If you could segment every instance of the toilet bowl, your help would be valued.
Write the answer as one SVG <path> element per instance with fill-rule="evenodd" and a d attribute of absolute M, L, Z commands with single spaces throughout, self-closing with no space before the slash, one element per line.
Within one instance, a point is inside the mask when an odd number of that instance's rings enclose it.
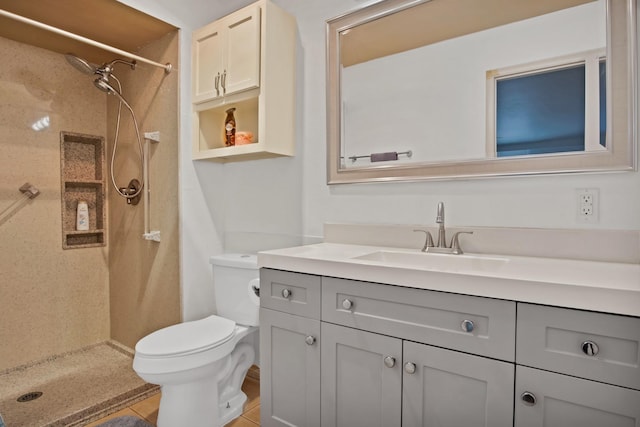
<path fill-rule="evenodd" d="M 242 391 L 241 387 L 248 368 L 254 363 L 256 355 L 255 336 L 257 331 L 259 302 L 253 292 L 257 286 L 257 261 L 255 256 L 228 254 L 211 258 L 217 307 L 226 306 L 223 310 L 216 310 L 222 315 L 211 315 L 202 319 L 178 324 L 158 330 L 143 338 L 136 344 L 133 368 L 138 375 L 147 382 L 160 385 L 162 391 L 157 423 L 158 427 L 188 426 L 193 427 L 215 427 L 222 426 L 241 414 L 247 397 Z"/>

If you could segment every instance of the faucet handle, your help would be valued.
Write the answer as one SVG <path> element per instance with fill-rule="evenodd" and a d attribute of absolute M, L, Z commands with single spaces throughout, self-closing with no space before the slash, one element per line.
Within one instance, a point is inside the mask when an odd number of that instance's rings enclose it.
<path fill-rule="evenodd" d="M 455 233 L 452 238 L 451 245 L 452 253 L 458 255 L 462 254 L 464 253 L 461 248 L 459 242 L 459 235 L 462 234 L 473 234 L 473 232 L 471 231 L 461 231 Z"/>
<path fill-rule="evenodd" d="M 426 230 L 415 229 L 414 232 L 423 232 L 426 234 L 426 238 L 425 243 L 422 249 L 420 250 L 423 252 L 427 252 L 427 248 L 434 247 L 434 244 L 432 236 L 430 232 Z"/>

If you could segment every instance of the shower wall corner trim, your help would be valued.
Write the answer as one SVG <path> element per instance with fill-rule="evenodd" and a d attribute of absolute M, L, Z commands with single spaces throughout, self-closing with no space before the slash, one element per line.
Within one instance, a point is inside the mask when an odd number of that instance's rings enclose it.
<path fill-rule="evenodd" d="M 128 58 L 134 60 L 161 68 L 163 68 L 167 75 L 171 72 L 173 67 L 171 63 L 162 64 L 134 54 L 100 42 L 69 32 L 47 24 L 24 17 L 2 9 L 0 9 L 0 15 L 30 25 L 70 38 L 99 48 Z"/>

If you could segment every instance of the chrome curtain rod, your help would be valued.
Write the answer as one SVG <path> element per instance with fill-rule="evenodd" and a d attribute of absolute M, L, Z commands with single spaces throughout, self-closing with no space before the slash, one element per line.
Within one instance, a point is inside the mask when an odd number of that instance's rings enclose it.
<path fill-rule="evenodd" d="M 128 52 L 106 44 L 81 36 L 34 20 L 0 9 L 0 15 L 43 29 L 79 41 L 128 58 L 134 60 L 158 67 L 163 68 L 168 75 L 172 70 L 172 63 L 162 64 L 134 54 Z"/>

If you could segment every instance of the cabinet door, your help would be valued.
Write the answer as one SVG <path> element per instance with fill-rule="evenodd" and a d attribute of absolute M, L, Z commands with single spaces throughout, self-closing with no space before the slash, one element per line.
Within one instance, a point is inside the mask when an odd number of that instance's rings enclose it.
<path fill-rule="evenodd" d="M 221 71 L 223 76 L 221 82 L 222 94 L 225 95 L 259 86 L 260 56 L 260 9 L 257 5 L 240 10 L 224 19 L 224 24 L 226 35 L 226 49 L 225 65 Z"/>
<path fill-rule="evenodd" d="M 326 323 L 321 324 L 322 342 L 322 367 L 321 391 L 322 427 L 329 427 L 399 427 L 401 422 L 401 367 L 402 347 L 401 340 L 389 337 Z"/>
<path fill-rule="evenodd" d="M 521 366 L 517 366 L 516 377 L 515 427 L 522 427 L 632 427 L 640 427 L 640 391 L 610 385 Z"/>
<path fill-rule="evenodd" d="M 218 21 L 217 21 L 193 32 L 192 39 L 192 86 L 193 102 L 196 103 L 222 96 L 221 85 L 220 81 L 224 67 L 223 60 L 225 44 L 224 39 L 224 26 Z"/>
<path fill-rule="evenodd" d="M 260 312 L 261 384 L 261 423 L 262 427 L 283 426 L 320 427 L 320 324 L 319 320 L 305 318 L 262 308 Z"/>
<path fill-rule="evenodd" d="M 403 412 L 403 427 L 433 426 L 444 427 L 478 426 L 495 427 L 513 426 L 513 399 L 514 365 L 509 363 L 416 343 L 404 341 Z"/>

